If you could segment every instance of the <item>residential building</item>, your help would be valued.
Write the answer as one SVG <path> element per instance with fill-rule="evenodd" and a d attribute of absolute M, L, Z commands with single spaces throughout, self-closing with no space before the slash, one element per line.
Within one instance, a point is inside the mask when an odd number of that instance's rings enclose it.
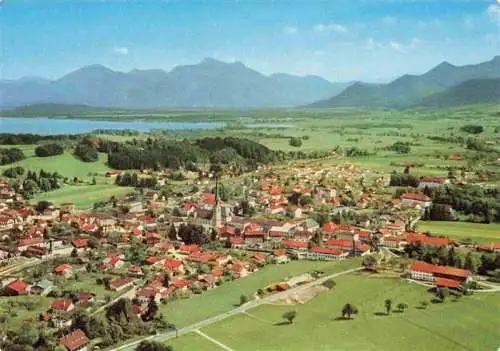
<path fill-rule="evenodd" d="M 81 329 L 77 329 L 72 332 L 60 338 L 60 343 L 69 351 L 87 351 L 87 346 L 90 340 L 86 335 Z"/>

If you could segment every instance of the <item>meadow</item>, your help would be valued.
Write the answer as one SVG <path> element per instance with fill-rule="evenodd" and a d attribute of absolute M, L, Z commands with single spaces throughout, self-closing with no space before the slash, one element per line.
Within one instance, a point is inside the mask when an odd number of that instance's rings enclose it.
<path fill-rule="evenodd" d="M 114 184 L 114 179 L 104 177 L 105 173 L 111 169 L 106 165 L 107 157 L 105 154 L 100 154 L 98 161 L 91 163 L 83 162 L 72 155 L 71 150 L 66 150 L 64 154 L 50 157 L 37 157 L 34 153 L 35 145 L 21 145 L 17 147 L 22 149 L 26 156 L 26 159 L 11 164 L 0 166 L 0 172 L 8 168 L 19 166 L 27 170 L 39 172 L 41 170 L 49 172 L 56 172 L 71 180 L 75 177 L 79 177 L 82 182 L 76 185 L 70 184 L 62 184 L 61 188 L 53 191 L 35 194 L 37 195 L 30 201 L 35 204 L 37 201 L 46 200 L 58 205 L 65 203 L 74 203 L 77 208 L 84 209 L 91 208 L 94 203 L 100 201 L 107 201 L 112 195 L 120 197 L 131 191 L 130 187 L 119 187 Z M 91 185 L 92 178 L 95 178 L 97 184 Z M 6 148 L 9 146 L 2 146 Z"/>
<path fill-rule="evenodd" d="M 267 266 L 262 270 L 239 280 L 227 282 L 221 286 L 198 295 L 192 296 L 188 299 L 181 299 L 172 301 L 160 306 L 160 310 L 167 318 L 170 323 L 174 323 L 179 328 L 192 324 L 205 319 L 228 311 L 234 308 L 239 303 L 241 294 L 252 296 L 258 289 L 263 288 L 272 283 L 276 283 L 285 280 L 290 277 L 317 270 L 322 271 L 326 274 L 331 274 L 358 266 L 361 262 L 357 259 L 338 262 L 292 261 L 287 264 L 279 265 L 271 265 Z"/>
<path fill-rule="evenodd" d="M 444 235 L 457 240 L 461 240 L 469 238 L 474 242 L 482 244 L 488 244 L 495 241 L 500 241 L 500 224 L 497 223 L 487 224 L 460 222 L 432 221 L 420 221 L 416 229 L 421 232 L 429 232 L 435 235 Z"/>
<path fill-rule="evenodd" d="M 466 296 L 456 302 L 449 299 L 440 304 L 431 304 L 425 309 L 420 309 L 420 301 L 430 301 L 432 296 L 425 287 L 397 278 L 391 278 L 376 276 L 350 275 L 336 278 L 336 287 L 332 290 L 321 294 L 306 304 L 290 306 L 267 305 L 261 306 L 202 329 L 203 333 L 236 351 L 253 350 L 313 350 L 421 350 L 495 350 L 498 346 L 500 331 L 497 327 L 498 310 L 500 306 L 500 298 L 498 294 L 477 293 L 472 296 Z M 199 345 L 199 335 L 187 334 L 166 343 L 179 347 L 175 350 L 204 350 Z M 360 313 L 352 320 L 343 320 L 339 318 L 341 309 L 345 303 L 355 304 Z M 399 303 L 406 303 L 409 307 L 404 313 L 393 311 L 390 316 L 385 316 L 384 299 L 392 298 L 394 307 Z M 298 314 L 293 324 L 288 324 L 282 320 L 283 313 L 294 309 Z"/>

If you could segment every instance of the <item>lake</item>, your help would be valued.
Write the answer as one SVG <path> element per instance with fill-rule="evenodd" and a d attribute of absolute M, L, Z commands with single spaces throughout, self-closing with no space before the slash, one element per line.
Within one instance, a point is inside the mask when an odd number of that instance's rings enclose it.
<path fill-rule="evenodd" d="M 127 129 L 145 132 L 155 129 L 179 130 L 200 129 L 215 129 L 224 127 L 225 123 L 217 122 L 162 122 L 140 121 L 107 121 L 76 119 L 61 119 L 39 118 L 22 118 L 0 117 L 0 133 L 28 133 L 46 135 L 87 133 L 97 129 Z"/>

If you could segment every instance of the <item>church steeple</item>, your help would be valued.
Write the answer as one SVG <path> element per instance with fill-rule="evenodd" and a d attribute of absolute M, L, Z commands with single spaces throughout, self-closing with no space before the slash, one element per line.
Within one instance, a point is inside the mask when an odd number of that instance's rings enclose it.
<path fill-rule="evenodd" d="M 222 213 L 220 204 L 219 191 L 219 178 L 217 177 L 214 179 L 216 180 L 215 195 L 215 204 L 213 210 L 213 225 L 218 232 L 219 229 L 222 225 Z"/>

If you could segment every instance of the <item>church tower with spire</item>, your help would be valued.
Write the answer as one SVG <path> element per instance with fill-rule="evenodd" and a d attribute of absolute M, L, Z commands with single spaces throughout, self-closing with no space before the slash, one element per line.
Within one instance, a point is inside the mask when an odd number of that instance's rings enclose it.
<path fill-rule="evenodd" d="M 219 178 L 217 177 L 214 179 L 216 180 L 215 197 L 215 204 L 213 210 L 213 223 L 214 229 L 218 231 L 222 225 L 222 212 L 219 195 Z"/>

